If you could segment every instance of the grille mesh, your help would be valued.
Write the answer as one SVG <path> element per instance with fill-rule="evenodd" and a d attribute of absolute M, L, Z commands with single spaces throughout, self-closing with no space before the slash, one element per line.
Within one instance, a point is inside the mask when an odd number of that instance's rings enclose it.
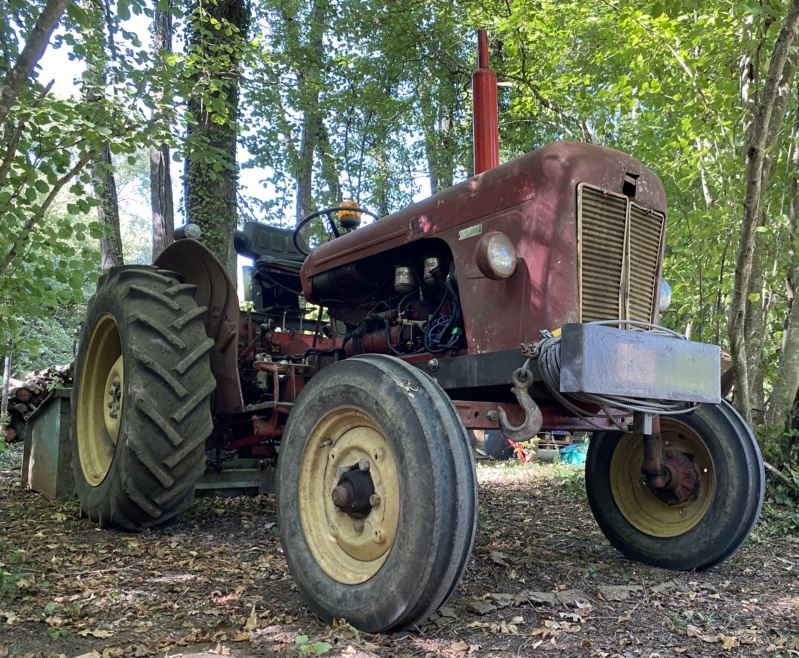
<path fill-rule="evenodd" d="M 619 318 L 649 322 L 652 316 L 660 242 L 665 218 L 662 214 L 652 212 L 634 204 L 625 196 L 613 194 L 582 184 L 579 188 L 579 270 L 581 322 Z"/>

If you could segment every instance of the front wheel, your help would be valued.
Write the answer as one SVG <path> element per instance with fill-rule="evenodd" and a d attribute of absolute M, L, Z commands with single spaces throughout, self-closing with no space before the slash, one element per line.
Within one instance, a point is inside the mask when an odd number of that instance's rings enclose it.
<path fill-rule="evenodd" d="M 304 387 L 286 425 L 279 461 L 277 509 L 281 540 L 290 570 L 300 592 L 317 615 L 325 621 L 343 618 L 362 631 L 381 632 L 421 623 L 447 600 L 462 577 L 474 542 L 477 509 L 476 478 L 467 434 L 447 395 L 426 374 L 397 359 L 380 355 L 364 355 L 327 366 Z"/>
<path fill-rule="evenodd" d="M 681 474 L 682 487 L 677 496 L 650 490 L 640 470 L 643 457 L 642 435 L 600 432 L 590 440 L 586 462 L 586 489 L 592 512 L 600 528 L 612 544 L 627 557 L 653 566 L 679 570 L 706 569 L 718 564 L 733 554 L 748 536 L 759 516 L 763 504 L 765 483 L 763 462 L 756 440 L 742 419 L 727 402 L 716 405 L 701 405 L 686 415 L 660 417 L 664 461 L 673 471 Z"/>

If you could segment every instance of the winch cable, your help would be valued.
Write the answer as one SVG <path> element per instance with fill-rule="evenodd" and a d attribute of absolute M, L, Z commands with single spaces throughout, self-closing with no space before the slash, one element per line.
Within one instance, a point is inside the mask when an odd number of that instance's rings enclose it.
<path fill-rule="evenodd" d="M 597 414 L 591 414 L 571 401 L 598 405 L 605 416 L 619 429 L 625 432 L 629 429 L 610 413 L 610 409 L 632 412 L 638 412 L 655 415 L 677 415 L 687 413 L 693 410 L 694 406 L 662 401 L 622 396 L 604 395 L 585 393 L 572 393 L 564 394 L 560 392 L 561 354 L 560 346 L 561 338 L 545 330 L 541 332 L 542 338 L 535 346 L 540 373 L 545 385 L 550 392 L 564 407 L 598 429 L 605 429 L 590 419 Z M 643 331 L 680 340 L 688 340 L 683 335 L 663 327 L 639 321 L 621 320 L 604 320 L 588 323 L 600 325 L 627 325 L 631 331 Z"/>

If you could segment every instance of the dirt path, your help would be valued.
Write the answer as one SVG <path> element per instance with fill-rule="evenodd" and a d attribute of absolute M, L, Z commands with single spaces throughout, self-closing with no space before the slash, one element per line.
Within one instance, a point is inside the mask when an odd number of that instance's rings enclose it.
<path fill-rule="evenodd" d="M 610 658 L 698 656 L 799 656 L 799 537 L 751 538 L 733 559 L 707 573 L 671 573 L 626 561 L 605 541 L 592 520 L 582 488 L 582 474 L 567 467 L 479 464 L 481 499 L 478 540 L 465 580 L 447 605 L 422 628 L 391 635 L 361 635 L 343 623 L 329 628 L 308 612 L 293 585 L 280 549 L 272 498 L 198 500 L 183 522 L 168 530 L 137 535 L 101 531 L 79 516 L 77 502 L 53 502 L 19 488 L 16 461 L 7 459 L 0 463 L 0 588 L 0 658 L 10 655 L 123 656 L 227 655 L 239 658 L 254 656 L 496 656 L 504 658 L 533 655 Z"/>

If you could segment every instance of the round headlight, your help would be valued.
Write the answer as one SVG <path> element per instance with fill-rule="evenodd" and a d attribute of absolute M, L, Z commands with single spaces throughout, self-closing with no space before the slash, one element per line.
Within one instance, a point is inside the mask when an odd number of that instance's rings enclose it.
<path fill-rule="evenodd" d="M 671 301 L 671 289 L 669 284 L 665 279 L 661 278 L 660 283 L 659 312 L 663 313 L 669 308 Z"/>
<path fill-rule="evenodd" d="M 475 253 L 476 263 L 481 273 L 488 278 L 496 280 L 509 278 L 515 271 L 517 263 L 517 257 L 515 248 L 509 237 L 500 232 L 489 232 L 479 240 Z"/>

